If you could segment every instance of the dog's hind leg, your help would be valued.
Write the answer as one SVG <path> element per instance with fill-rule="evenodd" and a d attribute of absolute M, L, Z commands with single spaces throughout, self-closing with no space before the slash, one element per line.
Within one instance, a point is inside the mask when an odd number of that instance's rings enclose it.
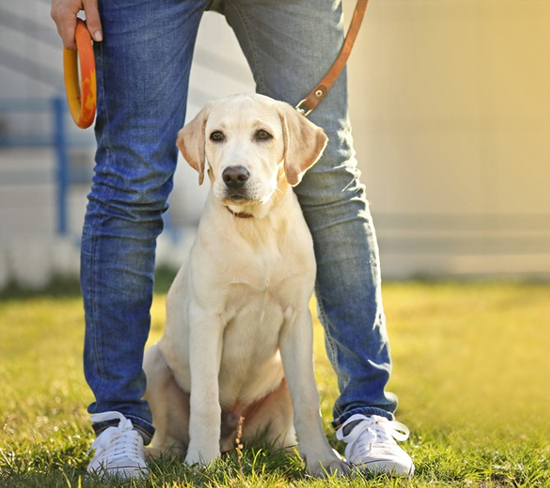
<path fill-rule="evenodd" d="M 253 444 L 260 444 L 282 448 L 292 447 L 297 445 L 296 435 L 293 423 L 293 412 L 290 395 L 284 378 L 279 387 L 262 399 L 250 406 L 243 414 L 244 418 L 242 439 Z"/>
<path fill-rule="evenodd" d="M 183 452 L 187 448 L 189 441 L 189 395 L 180 388 L 175 379 L 158 346 L 154 345 L 147 350 L 144 359 L 144 368 L 147 378 L 147 389 L 144 397 L 148 402 L 152 411 L 154 425 L 156 430 L 153 439 L 153 447 L 148 450 L 150 455 L 154 456 L 170 450 L 179 450 Z"/>

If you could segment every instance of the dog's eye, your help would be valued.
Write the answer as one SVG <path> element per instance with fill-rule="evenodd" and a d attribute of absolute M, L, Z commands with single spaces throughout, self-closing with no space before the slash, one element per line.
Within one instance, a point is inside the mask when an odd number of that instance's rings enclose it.
<path fill-rule="evenodd" d="M 255 139 L 259 141 L 265 141 L 273 138 L 273 136 L 266 131 L 261 129 L 257 131 L 255 135 Z"/>
<path fill-rule="evenodd" d="M 225 138 L 223 133 L 220 131 L 213 131 L 210 136 L 210 140 L 214 142 L 222 142 L 224 139 Z"/>

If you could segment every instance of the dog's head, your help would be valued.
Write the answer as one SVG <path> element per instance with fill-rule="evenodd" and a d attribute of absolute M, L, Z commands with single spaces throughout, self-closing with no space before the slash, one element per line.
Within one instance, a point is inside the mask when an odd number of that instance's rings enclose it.
<path fill-rule="evenodd" d="M 212 102 L 198 113 L 179 133 L 177 145 L 186 160 L 199 174 L 199 184 L 203 183 L 206 161 L 209 166 L 208 170 L 214 196 L 226 205 L 238 206 L 269 202 L 285 182 L 295 187 L 301 180 L 303 175 L 320 157 L 328 140 L 323 130 L 312 123 L 289 105 L 261 95 L 253 94 L 235 96 Z"/>

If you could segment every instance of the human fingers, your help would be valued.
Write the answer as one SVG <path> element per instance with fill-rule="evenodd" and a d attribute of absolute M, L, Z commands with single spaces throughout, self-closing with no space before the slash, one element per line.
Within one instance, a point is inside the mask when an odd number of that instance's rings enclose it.
<path fill-rule="evenodd" d="M 82 6 L 81 0 L 52 0 L 51 5 L 51 16 L 57 26 L 57 30 L 63 42 L 64 47 L 68 49 L 75 50 L 76 48 L 75 35 L 76 21 L 76 17 Z"/>
<path fill-rule="evenodd" d="M 64 47 L 71 50 L 76 50 L 75 32 L 77 16 L 80 11 L 84 10 L 86 14 L 86 21 L 90 34 L 95 41 L 99 42 L 103 39 L 101 23 L 97 4 L 97 0 L 52 0 L 51 5 L 51 16 L 56 24 L 58 33 L 62 39 Z"/>
<path fill-rule="evenodd" d="M 103 41 L 103 34 L 101 21 L 98 9 L 98 0 L 83 0 L 83 4 L 86 16 L 86 24 L 91 36 L 94 41 L 99 42 Z"/>

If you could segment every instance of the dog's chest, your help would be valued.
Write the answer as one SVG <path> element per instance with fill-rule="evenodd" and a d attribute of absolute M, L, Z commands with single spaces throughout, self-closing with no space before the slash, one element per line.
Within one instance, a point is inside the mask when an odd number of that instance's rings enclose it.
<path fill-rule="evenodd" d="M 235 289 L 230 292 L 237 294 L 241 293 L 241 286 L 245 286 L 251 289 L 260 292 L 269 292 L 272 296 L 277 294 L 277 290 L 296 274 L 297 268 L 305 268 L 300 262 L 295 255 L 279 248 L 275 245 L 270 246 L 263 246 L 260 252 L 252 247 L 244 253 L 233 254 L 233 262 L 229 265 L 230 269 L 227 284 Z"/>
<path fill-rule="evenodd" d="M 262 242 L 261 246 L 250 246 L 246 249 L 226 254 L 227 273 L 222 273 L 226 283 L 220 283 L 220 287 L 225 288 L 225 310 L 237 313 L 243 309 L 256 311 L 257 315 L 263 317 L 266 309 L 271 307 L 286 310 L 290 307 L 294 308 L 308 299 L 313 290 L 315 274 L 315 263 L 312 248 L 293 248 L 287 243 L 281 245 L 274 236 L 269 242 Z"/>
<path fill-rule="evenodd" d="M 247 404 L 263 396 L 276 385 L 280 383 L 283 373 L 281 361 L 278 350 L 280 330 L 284 320 L 283 310 L 276 302 L 268 300 L 263 301 L 257 298 L 250 300 L 250 306 L 241 308 L 227 324 L 224 331 L 223 336 L 221 364 L 219 376 L 220 398 L 221 405 L 230 405 L 238 403 Z"/>
<path fill-rule="evenodd" d="M 220 373 L 220 401 L 224 404 L 229 405 L 236 402 L 245 404 L 262 396 L 281 381 L 283 374 L 278 348 L 281 329 L 286 321 L 296 310 L 306 308 L 314 286 L 315 266 L 312 249 L 307 247 L 295 249 L 287 245 L 281 246 L 274 235 L 271 241 L 262 243 L 261 247 L 250 247 L 246 252 L 235 255 L 225 285 L 225 301 L 224 308 L 227 320 L 224 332 Z"/>

